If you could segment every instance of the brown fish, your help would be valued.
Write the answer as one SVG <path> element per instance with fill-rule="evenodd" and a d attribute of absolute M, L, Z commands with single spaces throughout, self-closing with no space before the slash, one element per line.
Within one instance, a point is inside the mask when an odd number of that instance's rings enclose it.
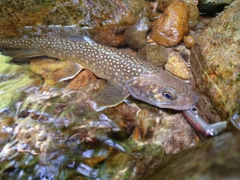
<path fill-rule="evenodd" d="M 95 111 L 100 111 L 108 107 L 114 106 L 122 102 L 130 95 L 131 95 L 135 98 L 161 108 L 167 108 L 179 110 L 187 110 L 197 101 L 197 97 L 191 89 L 186 83 L 169 73 L 160 68 L 155 67 L 151 64 L 128 54 L 122 52 L 114 48 L 103 46 L 85 36 L 75 36 L 77 37 L 61 38 L 44 37 L 26 38 L 0 38 L 0 48 L 6 49 L 5 54 L 17 58 L 28 58 L 38 56 L 47 56 L 58 59 L 71 61 L 80 65 L 82 69 L 87 69 L 93 72 L 96 76 L 107 80 L 105 87 L 94 98 L 95 102 L 94 107 Z"/>

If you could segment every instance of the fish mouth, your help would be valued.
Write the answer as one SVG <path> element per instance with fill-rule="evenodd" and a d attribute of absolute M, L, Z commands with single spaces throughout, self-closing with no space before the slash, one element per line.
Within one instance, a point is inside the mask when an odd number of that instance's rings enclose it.
<path fill-rule="evenodd" d="M 181 111 L 186 110 L 187 110 L 191 109 L 192 105 L 195 105 L 193 104 L 191 105 L 186 105 L 176 106 L 168 105 L 170 106 L 165 105 L 167 106 L 163 106 L 160 108 L 172 109 Z"/>
<path fill-rule="evenodd" d="M 181 103 L 180 105 L 180 103 L 178 104 L 175 102 L 176 103 L 172 102 L 167 102 L 159 104 L 156 104 L 154 105 L 160 108 L 172 109 L 181 111 L 186 110 L 192 109 L 190 108 L 198 101 L 198 97 L 194 94 L 193 100 L 190 104 L 189 102 L 186 104 Z"/>

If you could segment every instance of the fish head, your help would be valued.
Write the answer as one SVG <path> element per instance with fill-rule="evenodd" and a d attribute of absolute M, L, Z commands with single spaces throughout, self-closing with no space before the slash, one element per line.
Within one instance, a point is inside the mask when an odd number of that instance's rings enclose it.
<path fill-rule="evenodd" d="M 135 98 L 158 107 L 161 108 L 166 108 L 178 110 L 185 110 L 190 109 L 192 105 L 196 103 L 198 98 L 197 97 L 189 85 L 183 81 L 178 78 L 167 72 L 163 71 L 162 73 L 150 74 L 146 75 L 136 76 L 130 79 L 126 82 L 125 87 L 131 95 Z"/>

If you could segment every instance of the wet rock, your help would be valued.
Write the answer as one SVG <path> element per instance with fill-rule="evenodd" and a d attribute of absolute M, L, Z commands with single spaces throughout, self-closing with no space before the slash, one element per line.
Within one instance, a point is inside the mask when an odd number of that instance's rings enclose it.
<path fill-rule="evenodd" d="M 159 0 L 158 2 L 158 6 L 157 7 L 158 11 L 163 12 L 169 5 L 175 1 L 176 0 Z"/>
<path fill-rule="evenodd" d="M 126 43 L 124 35 L 124 30 L 126 30 L 127 26 L 126 26 L 119 28 L 118 26 L 114 25 L 107 25 L 109 26 L 105 26 L 93 27 L 95 28 L 88 31 L 91 33 L 84 33 L 86 34 L 90 37 L 97 42 L 107 46 L 112 46 L 116 47 L 125 45 Z"/>
<path fill-rule="evenodd" d="M 199 20 L 199 11 L 197 7 L 198 1 L 199 0 L 184 0 L 181 2 L 185 2 L 187 5 L 189 9 L 190 14 L 189 17 L 189 21 L 188 23 L 189 27 L 194 27 L 198 24 Z M 159 0 L 158 3 L 158 7 L 157 7 L 160 12 L 163 12 L 171 3 L 175 1 L 176 0 Z"/>
<path fill-rule="evenodd" d="M 79 65 L 75 63 L 73 63 L 69 61 L 61 61 L 53 59 L 34 59 L 36 60 L 32 60 L 30 64 L 30 70 L 40 75 L 44 78 L 44 82 L 49 85 L 52 86 L 61 81 L 63 81 L 75 77 L 77 73 L 78 74 L 81 69 Z"/>
<path fill-rule="evenodd" d="M 124 123 L 123 127 L 128 128 L 132 127 L 131 134 L 131 138 L 128 138 L 127 142 L 125 141 L 126 145 L 130 146 L 133 153 L 131 162 L 134 162 L 134 165 L 136 173 L 134 173 L 134 178 L 141 179 L 143 175 L 147 172 L 152 170 L 158 165 L 162 163 L 162 159 L 164 156 L 164 154 L 174 154 L 179 152 L 182 150 L 195 145 L 199 140 L 191 127 L 184 118 L 181 113 L 174 112 L 170 111 L 160 110 L 155 112 L 137 107 L 140 105 L 138 101 L 136 105 L 133 101 L 128 106 L 124 104 L 121 104 L 114 108 L 106 109 L 104 112 L 111 118 L 115 117 L 118 122 L 120 117 Z M 128 167 L 131 169 L 132 166 Z"/>
<path fill-rule="evenodd" d="M 152 2 L 147 2 L 147 3 L 149 6 L 149 16 L 148 16 L 151 21 L 153 21 L 157 19 L 158 19 L 161 14 L 162 13 L 157 12 L 158 1 L 150 1 Z"/>
<path fill-rule="evenodd" d="M 167 70 L 176 76 L 183 79 L 189 79 L 191 77 L 191 73 L 189 71 L 186 63 L 177 53 L 173 52 L 172 51 L 169 55 L 168 61 L 167 62 L 165 66 L 166 71 Z"/>
<path fill-rule="evenodd" d="M 137 56 L 138 54 L 138 57 L 149 62 L 150 62 L 156 66 L 159 67 L 163 66 L 166 62 L 168 57 L 168 53 L 166 48 L 162 46 L 154 45 L 149 45 L 139 50 Z"/>
<path fill-rule="evenodd" d="M 0 34 L 3 36 L 22 36 L 29 35 L 34 36 L 59 35 L 70 36 L 80 34 L 85 34 L 98 42 L 111 46 L 119 46 L 125 44 L 124 33 L 123 33 L 126 28 L 136 23 L 140 16 L 140 13 L 147 7 L 144 0 L 116 1 L 94 1 L 84 0 L 82 1 L 64 0 L 58 1 L 49 1 L 45 2 L 41 1 L 34 3 L 25 0 L 24 3 L 19 3 L 15 1 L 1 1 L 0 4 L 1 9 L 0 12 Z"/>
<path fill-rule="evenodd" d="M 240 4 L 240 0 L 236 0 L 225 11 L 215 18 L 207 29 L 201 33 L 196 45 L 192 49 L 192 55 L 191 60 L 193 73 L 199 94 L 199 100 L 198 102 L 201 115 L 205 116 L 205 119 L 209 119 L 213 121 L 222 119 L 223 120 L 227 120 L 227 118 L 232 116 L 235 111 L 240 96 L 239 92 L 240 82 L 240 65 L 239 60 L 240 28 L 239 24 L 240 14 L 239 8 Z M 214 110 L 215 108 L 221 117 L 216 118 L 211 114 L 218 114 Z M 206 104 L 211 104 L 212 101 L 214 107 L 209 108 Z"/>
<path fill-rule="evenodd" d="M 189 36 L 184 36 L 184 40 L 183 38 L 184 42 L 184 43 L 187 48 L 191 48 L 196 42 L 197 41 L 193 38 L 195 37 Z"/>
<path fill-rule="evenodd" d="M 199 15 L 200 17 L 199 12 L 197 5 L 192 1 L 194 0 L 190 1 L 189 0 L 189 4 L 188 2 L 187 5 L 189 9 L 190 14 L 189 15 L 189 19 L 188 23 L 189 27 L 195 27 L 199 22 Z"/>
<path fill-rule="evenodd" d="M 149 19 L 152 21 L 156 21 L 155 20 L 159 19 L 162 14 L 157 12 L 153 12 L 149 15 Z"/>
<path fill-rule="evenodd" d="M 127 29 L 124 34 L 125 38 L 126 41 L 129 46 L 134 49 L 139 49 L 144 47 L 147 43 L 147 33 L 151 27 L 151 25 L 149 19 L 147 17 L 143 17 L 133 26 Z"/>
<path fill-rule="evenodd" d="M 163 179 L 179 179 L 180 176 L 182 180 L 183 179 L 217 179 L 221 180 L 228 179 L 238 179 L 240 176 L 239 168 L 240 166 L 240 162 L 239 160 L 240 156 L 239 152 L 240 148 L 239 144 L 240 136 L 239 132 L 237 133 L 229 133 L 223 134 L 217 137 L 211 138 L 195 147 L 184 151 L 174 156 L 169 158 L 164 165 L 156 169 L 154 174 L 146 177 L 143 179 L 150 179 L 154 180 Z"/>
<path fill-rule="evenodd" d="M 172 113 L 171 115 L 167 115 L 167 112 L 163 111 L 159 111 L 162 116 L 160 123 L 159 121 L 159 126 L 156 126 L 154 132 L 152 140 L 155 144 L 161 144 L 167 154 L 175 154 L 186 148 L 196 145 L 196 142 L 200 140 L 198 138 L 196 135 L 191 128 L 191 127 L 187 122 L 181 113 Z"/>
<path fill-rule="evenodd" d="M 84 70 L 82 71 L 72 80 L 70 82 L 66 87 L 66 89 L 73 90 L 79 90 L 81 88 L 86 88 L 91 84 L 97 81 L 97 79 L 95 75 L 89 71 L 88 70 Z"/>
<path fill-rule="evenodd" d="M 106 167 L 107 171 L 110 171 L 113 175 L 112 179 L 126 179 L 124 178 L 130 179 L 131 175 L 130 175 L 133 170 L 133 163 L 131 163 L 132 157 L 126 154 L 120 152 L 120 153 L 115 154 L 111 157 L 109 157 L 106 163 Z M 101 178 L 102 179 L 107 179 L 107 176 L 103 174 Z M 127 171 L 128 175 L 127 175 L 124 173 L 121 172 L 123 171 Z"/>
<path fill-rule="evenodd" d="M 167 7 L 164 11 L 163 15 L 157 20 L 153 22 L 153 27 L 151 33 L 151 38 L 159 44 L 167 47 L 176 45 L 181 42 L 185 34 L 186 36 L 188 32 L 188 30 L 189 10 L 186 4 L 180 1 L 175 1 Z"/>

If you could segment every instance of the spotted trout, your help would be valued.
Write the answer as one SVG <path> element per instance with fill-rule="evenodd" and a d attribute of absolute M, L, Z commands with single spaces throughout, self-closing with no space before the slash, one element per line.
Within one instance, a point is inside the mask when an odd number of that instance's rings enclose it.
<path fill-rule="evenodd" d="M 73 37 L 64 38 L 44 37 L 20 38 L 0 38 L 0 48 L 4 49 L 5 55 L 8 55 L 14 58 L 27 58 L 41 56 L 46 56 L 57 59 L 70 61 L 76 63 L 80 66 L 80 69 L 87 69 L 94 73 L 98 77 L 107 80 L 106 84 L 93 99 L 95 102 L 93 107 L 96 111 L 100 111 L 106 108 L 115 106 L 124 101 L 127 97 L 131 95 L 135 98 L 160 108 L 168 108 L 178 110 L 187 110 L 197 101 L 197 97 L 191 89 L 190 86 L 180 79 L 165 71 L 161 68 L 156 67 L 151 64 L 136 57 L 111 47 L 107 47 L 99 44 L 85 36 L 77 36 Z"/>

